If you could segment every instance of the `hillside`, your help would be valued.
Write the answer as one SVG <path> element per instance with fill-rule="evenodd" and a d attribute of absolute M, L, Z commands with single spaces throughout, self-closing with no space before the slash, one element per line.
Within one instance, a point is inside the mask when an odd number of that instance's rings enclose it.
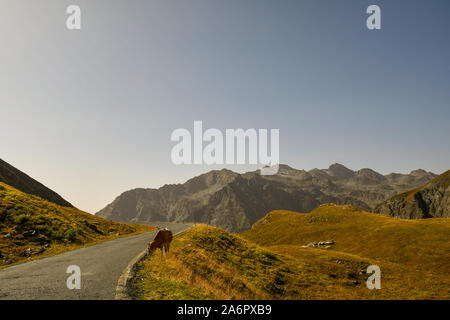
<path fill-rule="evenodd" d="M 113 220 L 126 222 L 139 221 L 157 221 L 198 222 L 220 227 L 232 232 L 237 232 L 245 230 L 271 210 L 280 209 L 308 212 L 324 203 L 352 204 L 366 210 L 371 210 L 375 205 L 396 194 L 422 185 L 437 176 L 422 170 L 417 170 L 407 174 L 392 174 L 384 176 L 370 169 L 351 170 L 339 164 L 335 164 L 326 169 L 314 169 L 310 171 L 298 170 L 282 164 L 277 175 L 269 176 L 261 176 L 258 171 L 240 174 L 228 170 L 212 171 L 189 180 L 185 184 L 166 185 L 158 189 L 135 189 L 126 191 L 95 215 Z"/>
<path fill-rule="evenodd" d="M 59 253 L 64 251 L 129 234 L 153 230 L 155 228 L 113 222 L 97 217 L 74 208 L 58 205 L 33 195 L 26 194 L 6 184 L 0 182 L 0 267 L 14 263 L 47 255 Z"/>
<path fill-rule="evenodd" d="M 271 212 L 251 229 L 239 235 L 234 235 L 218 228 L 200 225 L 176 236 L 172 242 L 171 251 L 167 257 L 161 259 L 159 252 L 147 257 L 136 266 L 136 273 L 131 282 L 130 292 L 134 299 L 450 299 L 450 278 L 448 274 L 450 245 L 447 240 L 450 227 L 446 219 L 438 219 L 422 221 L 407 221 L 361 212 L 350 206 L 327 206 L 318 208 L 309 214 L 281 211 Z M 380 266 L 382 274 L 381 290 L 370 290 L 366 287 L 367 267 L 374 264 Z M 334 240 L 334 245 L 315 247 L 304 246 L 309 242 Z"/>
<path fill-rule="evenodd" d="M 450 243 L 447 238 L 450 233 L 450 224 L 448 219 L 442 218 L 419 220 L 401 220 L 386 216 L 364 212 L 352 206 L 322 205 L 308 214 L 285 211 L 280 210 L 271 212 L 258 222 L 250 229 L 240 234 L 245 238 L 262 246 L 289 245 L 300 246 L 319 241 L 334 240 L 335 244 L 331 246 L 330 250 L 348 253 L 367 258 L 399 264 L 403 266 L 412 266 L 419 270 L 440 273 L 448 273 L 450 257 Z"/>
<path fill-rule="evenodd" d="M 34 195 L 38 196 L 46 200 L 62 206 L 71 207 L 73 206 L 70 203 L 64 199 L 59 195 L 39 182 L 30 177 L 21 171 L 0 159 L 0 181 L 17 189 L 23 192 Z"/>
<path fill-rule="evenodd" d="M 423 186 L 395 196 L 378 205 L 374 209 L 375 213 L 387 214 L 398 218 L 407 219 L 415 219 L 437 217 L 450 217 L 450 170 L 449 170 Z"/>

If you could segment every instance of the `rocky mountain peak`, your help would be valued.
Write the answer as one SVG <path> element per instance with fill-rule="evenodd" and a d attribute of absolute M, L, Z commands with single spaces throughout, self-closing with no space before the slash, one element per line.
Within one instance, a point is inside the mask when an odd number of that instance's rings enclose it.
<path fill-rule="evenodd" d="M 343 165 L 338 163 L 335 163 L 328 167 L 328 173 L 337 179 L 347 179 L 352 177 L 356 174 L 355 173 L 353 170 L 349 169 Z"/>

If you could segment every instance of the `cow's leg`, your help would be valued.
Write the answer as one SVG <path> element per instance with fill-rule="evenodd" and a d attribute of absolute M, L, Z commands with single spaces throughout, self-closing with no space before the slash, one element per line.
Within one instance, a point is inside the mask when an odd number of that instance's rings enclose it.
<path fill-rule="evenodd" d="M 168 254 L 170 250 L 170 243 L 168 243 L 166 247 L 167 251 Z"/>

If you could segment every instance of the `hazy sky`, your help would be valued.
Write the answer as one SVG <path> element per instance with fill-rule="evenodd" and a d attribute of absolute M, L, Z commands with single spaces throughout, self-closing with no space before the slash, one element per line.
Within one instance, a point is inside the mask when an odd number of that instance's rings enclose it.
<path fill-rule="evenodd" d="M 450 167 L 450 78 L 450 1 L 307 0 L 162 0 L 54 1 L 0 0 L 0 157 L 56 191 L 79 208 L 93 213 L 102 208 L 125 190 L 137 187 L 158 187 L 168 183 L 179 183 L 216 167 L 196 165 L 175 166 L 170 159 L 172 131 L 177 128 L 193 129 L 193 120 L 202 120 L 205 128 L 280 128 L 280 161 L 301 169 L 324 168 L 337 161 L 353 169 L 369 167 L 382 173 L 407 172 L 420 167 L 440 174 Z M 82 12 L 82 31 L 69 31 L 66 27 L 66 7 L 70 4 L 80 5 Z M 366 28 L 366 8 L 371 4 L 380 5 L 382 12 L 382 30 L 371 31 Z M 235 171 L 250 170 L 248 166 L 228 166 Z"/>

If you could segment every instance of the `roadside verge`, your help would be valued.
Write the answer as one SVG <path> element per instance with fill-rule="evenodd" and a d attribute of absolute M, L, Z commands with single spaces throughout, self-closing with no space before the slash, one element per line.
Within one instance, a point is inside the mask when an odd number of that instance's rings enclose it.
<path fill-rule="evenodd" d="M 134 276 L 134 268 L 147 254 L 147 249 L 145 249 L 138 254 L 138 255 L 133 258 L 124 270 L 119 278 L 116 290 L 115 300 L 132 300 L 132 298 L 128 292 L 128 283 L 130 279 Z M 193 226 L 188 226 L 185 230 L 178 232 L 174 234 L 175 236 L 184 232 Z"/>

